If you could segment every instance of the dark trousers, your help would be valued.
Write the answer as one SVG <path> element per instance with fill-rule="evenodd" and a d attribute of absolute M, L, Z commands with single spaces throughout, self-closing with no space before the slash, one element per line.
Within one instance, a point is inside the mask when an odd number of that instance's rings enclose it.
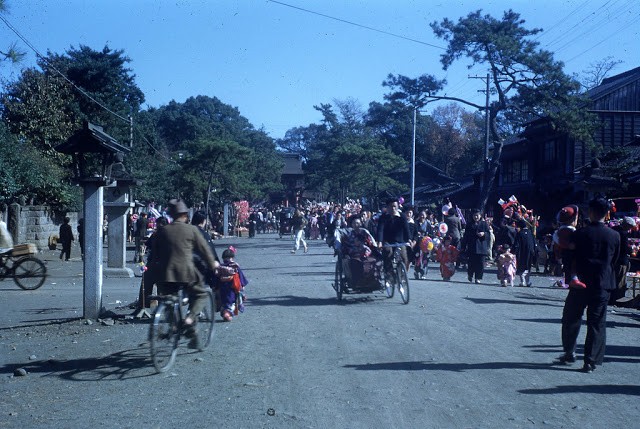
<path fill-rule="evenodd" d="M 389 279 L 393 278 L 393 258 L 394 248 L 390 247 L 383 247 L 382 249 L 383 261 L 384 265 L 385 279 Z M 406 246 L 399 247 L 400 253 L 400 258 L 402 262 L 406 267 L 408 260 Z"/>
<path fill-rule="evenodd" d="M 606 311 L 610 293 L 604 290 L 600 291 L 570 289 L 565 302 L 562 319 L 562 341 L 564 354 L 574 354 L 582 320 L 583 314 L 586 308 L 587 321 L 586 319 L 587 331 L 584 347 L 584 363 L 601 365 L 604 357 L 606 341 Z"/>
<path fill-rule="evenodd" d="M 485 259 L 486 255 L 476 254 L 469 254 L 468 257 L 468 268 L 467 266 L 468 279 L 473 281 L 474 275 L 477 280 L 482 280 L 484 272 Z"/>
<path fill-rule="evenodd" d="M 178 294 L 179 289 L 184 288 L 188 294 L 189 300 L 189 315 L 194 315 L 199 313 L 204 307 L 208 298 L 207 288 L 199 283 L 194 284 L 161 282 L 157 284 L 158 295 Z"/>
<path fill-rule="evenodd" d="M 69 260 L 70 258 L 71 244 L 70 240 L 69 242 L 63 242 L 62 245 L 62 250 L 60 255 L 60 259 L 62 259 Z"/>

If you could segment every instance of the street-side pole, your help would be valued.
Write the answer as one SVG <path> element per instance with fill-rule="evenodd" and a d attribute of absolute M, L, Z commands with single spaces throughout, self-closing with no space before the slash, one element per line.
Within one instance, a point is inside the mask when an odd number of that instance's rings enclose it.
<path fill-rule="evenodd" d="M 95 181 L 87 181 L 83 183 L 84 199 L 85 254 L 83 268 L 83 317 L 86 319 L 96 319 L 99 317 L 102 305 L 102 278 L 103 256 L 102 238 L 103 202 L 103 188 L 99 182 Z"/>
<path fill-rule="evenodd" d="M 411 180 L 411 205 L 414 206 L 415 204 L 415 179 L 416 157 L 416 129 L 417 111 L 417 107 L 414 106 L 413 113 L 413 127 L 412 150 L 412 157 Z"/>

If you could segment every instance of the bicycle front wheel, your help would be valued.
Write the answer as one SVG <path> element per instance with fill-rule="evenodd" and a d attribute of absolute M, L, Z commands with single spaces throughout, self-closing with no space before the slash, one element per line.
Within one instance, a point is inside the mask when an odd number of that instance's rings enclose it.
<path fill-rule="evenodd" d="M 195 327 L 198 340 L 198 350 L 202 351 L 208 347 L 212 341 L 215 319 L 215 302 L 213 293 L 211 289 L 207 290 L 208 297 L 206 300 L 204 308 L 197 314 Z"/>
<path fill-rule="evenodd" d="M 16 284 L 21 288 L 25 290 L 34 290 L 42 286 L 46 277 L 46 266 L 42 261 L 34 257 L 25 257 L 16 262 L 13 267 L 13 278 Z"/>
<path fill-rule="evenodd" d="M 152 323 L 150 326 L 149 336 L 151 357 L 155 368 L 160 374 L 171 368 L 175 361 L 180 334 L 174 305 L 160 302 L 154 314 Z"/>
<path fill-rule="evenodd" d="M 401 297 L 404 304 L 408 304 L 409 300 L 409 284 L 406 269 L 403 263 L 399 263 L 396 269 L 397 285 L 398 291 Z"/>

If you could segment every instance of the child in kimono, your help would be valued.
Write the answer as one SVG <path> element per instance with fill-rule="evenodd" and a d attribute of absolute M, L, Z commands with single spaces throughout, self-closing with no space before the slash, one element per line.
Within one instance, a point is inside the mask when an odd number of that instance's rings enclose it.
<path fill-rule="evenodd" d="M 440 271 L 444 281 L 448 281 L 455 273 L 456 267 L 456 263 L 459 253 L 459 251 L 456 246 L 452 245 L 452 235 L 447 234 L 438 247 L 436 252 L 438 261 L 440 262 Z"/>
<path fill-rule="evenodd" d="M 512 253 L 509 245 L 506 244 L 501 247 L 500 253 L 497 259 L 497 277 L 503 287 L 509 286 L 513 287 L 516 274 L 516 256 Z"/>
<path fill-rule="evenodd" d="M 244 311 L 243 301 L 245 300 L 244 287 L 249 283 L 239 266 L 235 260 L 236 253 L 234 247 L 230 247 L 222 253 L 223 261 L 218 271 L 220 300 L 221 300 L 221 315 L 224 320 L 228 322 L 233 321 L 233 316 Z"/>

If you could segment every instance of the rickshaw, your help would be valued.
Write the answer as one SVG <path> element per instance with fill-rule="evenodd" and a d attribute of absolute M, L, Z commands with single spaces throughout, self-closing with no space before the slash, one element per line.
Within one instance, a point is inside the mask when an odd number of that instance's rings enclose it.
<path fill-rule="evenodd" d="M 401 259 L 399 249 L 407 243 L 384 245 L 394 248 L 393 257 L 393 277 L 385 280 L 382 255 L 377 249 L 373 249 L 370 256 L 362 257 L 351 257 L 343 251 L 340 238 L 350 233 L 350 227 L 336 232 L 336 243 L 334 247 L 337 258 L 335 269 L 335 277 L 332 285 L 336 293 L 338 301 L 342 300 L 344 294 L 358 294 L 382 292 L 389 298 L 393 298 L 396 287 L 405 305 L 409 302 L 409 287 L 406 269 Z"/>

